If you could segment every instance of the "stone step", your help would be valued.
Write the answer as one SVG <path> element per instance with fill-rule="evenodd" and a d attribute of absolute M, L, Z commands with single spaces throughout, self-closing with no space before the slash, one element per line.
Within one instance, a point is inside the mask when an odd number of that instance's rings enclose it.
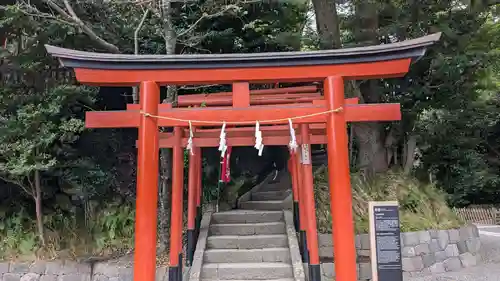
<path fill-rule="evenodd" d="M 231 211 L 216 213 L 212 214 L 212 223 L 215 224 L 247 223 L 270 222 L 277 222 L 283 220 L 283 211 L 269 211 L 247 210 L 233 210 Z"/>
<path fill-rule="evenodd" d="M 243 235 L 276 234 L 281 234 L 285 233 L 285 222 L 266 222 L 264 223 L 260 223 L 224 224 L 211 224 L 209 230 L 209 235 Z"/>
<path fill-rule="evenodd" d="M 264 249 L 210 249 L 205 251 L 204 256 L 204 262 L 209 263 L 246 263 L 269 262 L 284 262 L 291 263 L 290 250 L 287 248 L 266 248 Z"/>
<path fill-rule="evenodd" d="M 241 236 L 237 235 L 217 236 L 209 236 L 207 239 L 207 248 L 210 249 L 261 249 L 268 248 L 288 247 L 288 240 L 287 235 L 283 234 L 276 234 L 274 235 L 249 235 Z"/>
<path fill-rule="evenodd" d="M 201 279 L 233 280 L 238 279 L 246 280 L 250 279 L 255 280 L 265 280 L 287 278 L 293 278 L 293 272 L 292 265 L 287 263 L 263 263 L 207 263 L 202 266 L 201 275 Z"/>
<path fill-rule="evenodd" d="M 281 200 L 270 200 L 266 201 L 249 201 L 241 202 L 240 207 L 241 209 L 252 210 L 282 210 L 283 208 L 283 201 Z"/>
<path fill-rule="evenodd" d="M 281 184 L 269 184 L 271 185 L 266 185 L 261 188 L 258 192 L 275 191 L 283 191 L 290 190 L 291 188 L 291 187 Z"/>
<path fill-rule="evenodd" d="M 256 201 L 276 200 L 283 200 L 289 195 L 291 191 L 289 190 L 281 190 L 277 191 L 264 191 L 252 193 L 251 198 Z"/>

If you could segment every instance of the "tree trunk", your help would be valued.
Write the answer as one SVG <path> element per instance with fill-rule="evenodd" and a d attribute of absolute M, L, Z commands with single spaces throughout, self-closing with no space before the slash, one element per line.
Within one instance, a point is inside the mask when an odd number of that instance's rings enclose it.
<path fill-rule="evenodd" d="M 137 55 L 139 54 L 139 46 L 138 37 L 139 33 L 143 26 L 149 14 L 149 10 L 146 10 L 143 15 L 139 24 L 135 30 L 134 35 L 134 54 Z M 139 87 L 135 85 L 132 89 L 132 93 L 133 103 L 136 104 L 139 102 L 139 97 L 138 95 L 139 91 Z"/>
<path fill-rule="evenodd" d="M 354 124 L 356 137 L 358 142 L 359 150 L 358 164 L 360 169 L 366 171 L 369 175 L 374 173 L 385 172 L 388 170 L 389 166 L 385 144 L 385 138 L 384 127 L 382 124 L 369 122 L 371 123 L 358 123 Z M 379 45 L 377 30 L 378 30 L 378 12 L 376 0 L 356 0 L 354 3 L 357 23 L 354 32 L 357 42 L 363 45 Z M 381 92 L 378 88 L 378 81 L 374 80 L 371 80 L 362 82 L 359 89 L 365 103 L 377 103 L 381 101 Z"/>
<path fill-rule="evenodd" d="M 417 145 L 417 140 L 416 136 L 412 134 L 408 138 L 405 145 L 405 152 L 404 154 L 406 158 L 402 161 L 404 161 L 404 174 L 409 174 L 412 170 L 414 162 L 414 158 L 415 152 Z"/>
<path fill-rule="evenodd" d="M 369 123 L 365 124 L 352 124 L 355 138 L 358 142 L 359 154 L 357 161 L 360 168 L 370 173 L 387 171 L 388 167 L 387 156 L 387 152 L 384 146 L 384 134 L 382 125 L 374 123 Z M 339 22 L 335 2 L 331 0 L 312 0 L 315 9 L 317 29 L 320 36 L 320 45 L 322 49 L 340 48 L 341 46 Z M 378 44 L 377 27 L 378 29 L 378 16 L 375 0 L 355 0 L 354 3 L 357 20 L 356 30 L 354 31 L 357 41 L 365 45 L 369 45 Z M 363 83 L 363 87 L 359 88 L 353 83 L 347 87 L 347 91 L 360 92 L 355 96 L 360 96 L 361 100 L 365 102 L 380 102 L 380 95 L 376 88 L 376 81 L 368 81 Z"/>
<path fill-rule="evenodd" d="M 354 128 L 351 124 L 351 126 L 349 126 L 349 159 L 349 163 L 353 163 L 353 159 L 354 145 Z"/>
<path fill-rule="evenodd" d="M 386 153 L 387 153 L 386 157 L 387 163 L 389 163 L 390 164 L 394 157 L 394 150 L 392 149 L 386 149 Z"/>
<path fill-rule="evenodd" d="M 36 210 L 36 214 L 37 228 L 39 236 L 42 246 L 45 246 L 45 240 L 43 224 L 42 202 L 41 187 L 41 183 L 40 172 L 37 170 L 35 170 L 34 175 L 34 180 L 35 188 L 34 197 Z"/>
<path fill-rule="evenodd" d="M 395 147 L 392 149 L 393 153 L 392 153 L 394 161 L 394 165 L 397 166 L 399 165 L 399 158 L 398 149 L 399 148 Z"/>
<path fill-rule="evenodd" d="M 357 139 L 359 151 L 358 160 L 358 165 L 359 169 L 366 173 L 367 176 L 372 175 L 375 173 L 384 172 L 388 171 L 387 153 L 384 144 L 383 126 L 381 124 L 372 122 L 368 123 L 359 123 L 354 126 L 354 131 Z"/>
<path fill-rule="evenodd" d="M 160 151 L 160 173 L 159 196 L 159 208 L 158 212 L 159 224 L 159 229 L 158 233 L 159 241 L 159 252 L 163 252 L 167 250 L 169 245 L 169 237 L 170 233 L 169 229 L 170 223 L 169 211 L 170 207 L 170 203 L 171 171 L 171 158 L 172 156 L 171 149 L 163 148 Z"/>
<path fill-rule="evenodd" d="M 319 34 L 320 40 L 320 45 L 321 49 L 336 49 L 341 47 L 340 32 L 339 26 L 338 15 L 336 9 L 336 4 L 334 0 L 312 0 L 315 12 L 317 29 Z"/>
<path fill-rule="evenodd" d="M 168 148 L 160 149 L 160 175 L 159 198 L 159 235 L 159 251 L 162 252 L 168 249 L 170 239 L 169 238 L 169 233 L 170 219 L 169 215 L 171 192 L 171 180 L 172 176 L 171 172 L 172 164 L 172 150 Z M 177 40 L 172 21 L 172 10 L 171 1 L 162 1 L 162 14 L 163 38 L 164 36 L 166 54 L 175 54 L 176 44 Z M 167 95 L 163 102 L 164 103 L 175 103 L 177 100 L 177 87 L 170 85 L 167 88 Z"/>
<path fill-rule="evenodd" d="M 357 42 L 364 45 L 379 45 L 378 35 L 377 31 L 379 26 L 378 21 L 378 16 L 377 0 L 355 0 L 354 3 L 356 22 L 354 33 Z"/>

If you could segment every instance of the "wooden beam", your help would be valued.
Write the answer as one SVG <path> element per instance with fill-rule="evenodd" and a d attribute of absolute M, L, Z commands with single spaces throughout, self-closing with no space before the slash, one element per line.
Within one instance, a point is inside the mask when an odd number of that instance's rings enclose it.
<path fill-rule="evenodd" d="M 411 61 L 411 58 L 386 61 L 346 64 L 278 67 L 234 68 L 214 69 L 176 69 L 154 70 L 131 70 L 75 68 L 76 79 L 81 83 L 89 85 L 110 86 L 134 86 L 138 84 L 142 81 L 155 81 L 160 84 L 164 85 L 169 84 L 179 85 L 194 84 L 211 84 L 215 83 L 224 84 L 231 83 L 234 81 L 246 81 L 254 83 L 281 82 L 298 82 L 319 81 L 331 75 L 343 76 L 345 79 L 356 80 L 399 77 L 403 76 L 408 72 Z"/>
<path fill-rule="evenodd" d="M 250 90 L 250 95 L 254 96 L 267 95 L 291 94 L 298 93 L 315 93 L 318 91 L 318 87 L 313 85 L 314 86 L 302 86 L 294 87 L 274 88 L 268 89 Z M 196 94 L 182 95 L 178 97 L 178 101 L 194 98 L 194 99 L 206 97 L 208 96 L 213 97 L 232 96 L 232 92 L 217 92 L 219 93 L 201 94 Z"/>
<path fill-rule="evenodd" d="M 250 137 L 255 139 L 255 127 L 251 128 L 247 128 L 252 130 L 238 131 L 234 131 L 228 130 L 231 128 L 226 128 L 226 137 L 230 138 L 243 137 Z M 202 130 L 198 130 L 193 133 L 195 138 L 201 139 L 206 138 L 219 138 L 220 134 L 220 128 L 216 129 L 211 129 L 206 131 Z M 277 130 L 261 130 L 263 137 L 280 136 L 284 136 L 289 137 L 290 133 L 287 125 L 285 129 Z M 318 129 L 311 129 L 310 133 L 314 135 L 326 135 L 326 131 L 325 127 Z M 168 138 L 172 137 L 172 133 L 160 133 L 160 138 Z M 272 127 L 279 127 L 277 126 L 269 126 Z M 318 125 L 324 125 L 323 123 Z M 187 131 L 184 132 L 187 133 Z"/>
<path fill-rule="evenodd" d="M 263 124 L 288 124 L 288 118 L 300 116 L 310 116 L 299 119 L 294 119 L 293 122 L 298 124 L 303 123 L 322 123 L 326 122 L 326 114 L 320 114 L 328 110 L 323 106 L 274 106 L 272 107 L 260 106 L 237 109 L 231 108 L 197 108 L 185 109 L 179 108 L 159 111 L 158 126 L 170 127 L 175 126 L 188 126 L 188 122 L 183 120 L 191 120 L 193 125 L 204 126 L 220 126 L 222 121 L 241 124 L 245 123 L 250 125 L 258 119 Z M 352 122 L 373 121 L 392 121 L 401 119 L 400 104 L 361 104 L 359 105 L 346 105 L 344 109 L 346 118 L 346 121 Z M 109 111 L 105 112 L 91 111 L 86 113 L 86 128 L 105 128 L 138 127 L 140 113 L 129 111 Z M 263 120 L 273 119 L 272 122 L 267 123 Z"/>
<path fill-rule="evenodd" d="M 232 146 L 253 146 L 255 143 L 255 136 L 248 136 L 246 137 L 227 137 L 227 145 Z M 287 145 L 290 141 L 290 136 L 263 136 L 263 142 L 265 146 L 276 146 Z M 211 138 L 197 138 L 193 138 L 193 143 L 195 147 L 218 147 L 220 141 L 219 137 Z M 170 148 L 174 146 L 174 138 L 170 137 L 168 138 L 161 138 L 159 142 L 160 148 Z M 310 140 L 311 144 L 325 144 L 327 139 L 325 135 L 311 135 Z M 184 138 L 182 141 L 182 147 L 186 147 L 188 139 Z M 300 136 L 296 136 L 298 144 L 302 143 L 302 139 Z"/>
<path fill-rule="evenodd" d="M 250 100 L 250 96 L 249 83 L 247 82 L 234 82 L 232 86 L 233 90 L 232 99 L 232 106 L 235 108 L 240 108 L 249 107 L 251 103 Z"/>
<path fill-rule="evenodd" d="M 266 142 L 265 145 L 286 145 L 290 142 L 289 127 L 286 125 L 276 125 L 274 126 L 261 126 L 263 137 Z M 252 146 L 255 142 L 255 127 L 232 128 L 226 128 L 226 139 L 234 146 Z M 220 128 L 217 129 L 199 129 L 194 132 L 194 143 L 202 147 L 213 147 L 212 144 L 217 144 L 218 147 Z M 310 132 L 314 144 L 324 144 L 326 140 L 326 124 L 309 124 Z M 170 132 L 171 133 L 160 133 L 160 147 L 173 147 L 174 143 L 174 134 Z M 188 138 L 184 137 L 182 144 L 183 148 L 187 146 Z M 301 137 L 298 133 L 296 136 L 298 144 L 301 144 Z M 188 135 L 186 129 L 184 136 Z"/>
<path fill-rule="evenodd" d="M 279 98 L 274 97 L 269 99 L 256 99 L 250 98 L 250 105 L 255 106 L 272 106 L 276 105 L 287 106 L 291 106 L 299 104 L 311 104 L 322 105 L 325 103 L 320 95 L 315 97 L 305 97 L 297 99 Z M 202 104 L 206 106 L 215 107 L 232 106 L 232 98 L 229 99 L 225 98 L 222 99 L 218 98 L 216 99 L 212 99 L 205 102 L 188 102 L 178 103 L 176 108 L 180 108 L 201 107 Z M 126 110 L 139 110 L 140 108 L 139 104 L 127 104 Z M 169 105 L 168 107 L 167 104 L 159 104 L 159 110 L 169 109 Z"/>
<path fill-rule="evenodd" d="M 264 134 L 268 131 L 284 131 L 289 132 L 289 125 L 260 125 L 260 129 Z M 255 133 L 255 126 L 251 126 L 241 127 L 226 127 L 226 133 L 234 132 L 238 132 Z M 196 137 L 196 133 L 215 133 L 220 134 L 220 127 L 216 128 L 204 129 L 197 129 L 194 133 Z M 325 129 L 326 125 L 323 123 L 314 123 L 309 125 L 310 130 L 318 130 Z M 185 128 L 185 132 L 188 132 L 188 128 Z M 299 126 L 295 125 L 293 126 L 296 128 Z"/>
<path fill-rule="evenodd" d="M 311 99 L 307 102 L 313 103 L 311 104 L 319 106 L 323 106 L 325 105 L 325 101 L 319 95 L 318 99 Z M 160 111 L 161 110 L 165 110 L 170 109 L 172 108 L 172 104 L 168 103 L 163 103 L 158 105 Z M 140 110 L 140 105 L 138 104 L 127 104 L 126 109 L 131 111 L 134 110 Z M 359 98 L 350 98 L 346 99 L 346 104 L 358 104 L 359 102 Z M 224 102 L 228 105 L 232 105 L 232 98 L 230 99 L 225 98 Z M 279 105 L 285 105 L 292 106 L 295 104 L 291 103 L 289 104 L 290 100 L 286 100 L 287 102 Z M 270 99 L 269 104 L 259 104 L 262 105 L 266 105 L 271 106 L 276 104 L 271 104 L 277 100 L 271 100 Z M 181 107 L 187 106 L 187 103 L 181 104 L 178 103 L 178 106 Z M 192 103 L 194 104 L 189 104 L 189 106 L 198 105 L 202 103 Z M 302 103 L 302 100 L 298 101 Z M 224 104 L 220 104 L 221 107 Z M 306 95 L 310 95 L 312 94 L 308 94 Z M 180 95 L 179 98 L 181 97 Z"/>
<path fill-rule="evenodd" d="M 311 102 L 314 100 L 318 100 L 322 99 L 321 93 L 307 93 L 305 94 L 290 94 L 270 95 L 250 96 L 250 105 L 259 105 L 297 103 L 304 103 Z M 232 105 L 233 101 L 233 96 L 220 96 L 216 97 L 208 96 L 203 97 L 190 99 L 179 99 L 177 103 L 177 107 L 185 107 L 198 105 L 199 106 L 203 104 L 206 106 L 228 106 Z M 237 100 L 241 100 L 238 97 Z"/>

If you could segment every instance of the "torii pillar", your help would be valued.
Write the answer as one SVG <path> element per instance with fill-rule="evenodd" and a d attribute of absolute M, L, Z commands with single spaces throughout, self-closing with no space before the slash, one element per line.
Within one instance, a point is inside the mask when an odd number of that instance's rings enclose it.
<path fill-rule="evenodd" d="M 348 142 L 346 121 L 344 109 L 339 111 L 328 114 L 327 119 L 328 174 L 330 193 L 330 204 L 332 220 L 332 226 L 334 250 L 334 257 L 343 257 L 335 259 L 335 271 L 337 276 L 342 276 L 350 280 L 356 280 L 356 263 L 351 262 L 356 260 L 355 244 L 354 237 L 354 227 L 352 207 L 352 196 L 350 178 L 348 151 Z M 324 91 L 327 108 L 331 110 L 345 107 L 344 88 L 344 82 L 342 77 L 337 76 L 335 77 L 327 77 L 324 82 Z"/>
<path fill-rule="evenodd" d="M 157 216 L 150 216 L 157 213 L 158 190 L 159 156 L 159 134 L 157 122 L 159 119 L 145 115 L 141 115 L 140 120 L 138 136 L 139 141 L 138 152 L 138 167 L 137 186 L 142 188 L 137 188 L 136 211 L 136 217 L 142 219 L 136 219 L 135 230 L 135 248 L 141 248 L 134 256 L 134 263 L 137 268 L 141 268 L 141 270 L 134 270 L 134 280 L 154 280 L 156 269 L 156 240 Z M 160 97 L 160 91 L 159 86 L 156 82 L 150 81 L 145 81 L 140 83 L 140 102 L 142 110 L 146 113 L 153 115 L 158 114 L 158 104 Z"/>

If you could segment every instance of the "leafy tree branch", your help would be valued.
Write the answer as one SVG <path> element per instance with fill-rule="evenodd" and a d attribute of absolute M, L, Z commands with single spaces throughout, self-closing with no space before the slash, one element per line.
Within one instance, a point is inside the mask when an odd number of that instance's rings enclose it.
<path fill-rule="evenodd" d="M 43 12 L 30 2 L 22 1 L 17 6 L 20 11 L 25 14 L 30 16 L 54 20 L 64 24 L 77 27 L 100 47 L 112 53 L 120 53 L 120 49 L 115 45 L 105 40 L 95 32 L 84 22 L 80 18 L 75 12 L 73 7 L 68 0 L 62 0 L 63 8 L 56 1 L 50 0 L 41 0 L 53 13 L 49 13 Z"/>

